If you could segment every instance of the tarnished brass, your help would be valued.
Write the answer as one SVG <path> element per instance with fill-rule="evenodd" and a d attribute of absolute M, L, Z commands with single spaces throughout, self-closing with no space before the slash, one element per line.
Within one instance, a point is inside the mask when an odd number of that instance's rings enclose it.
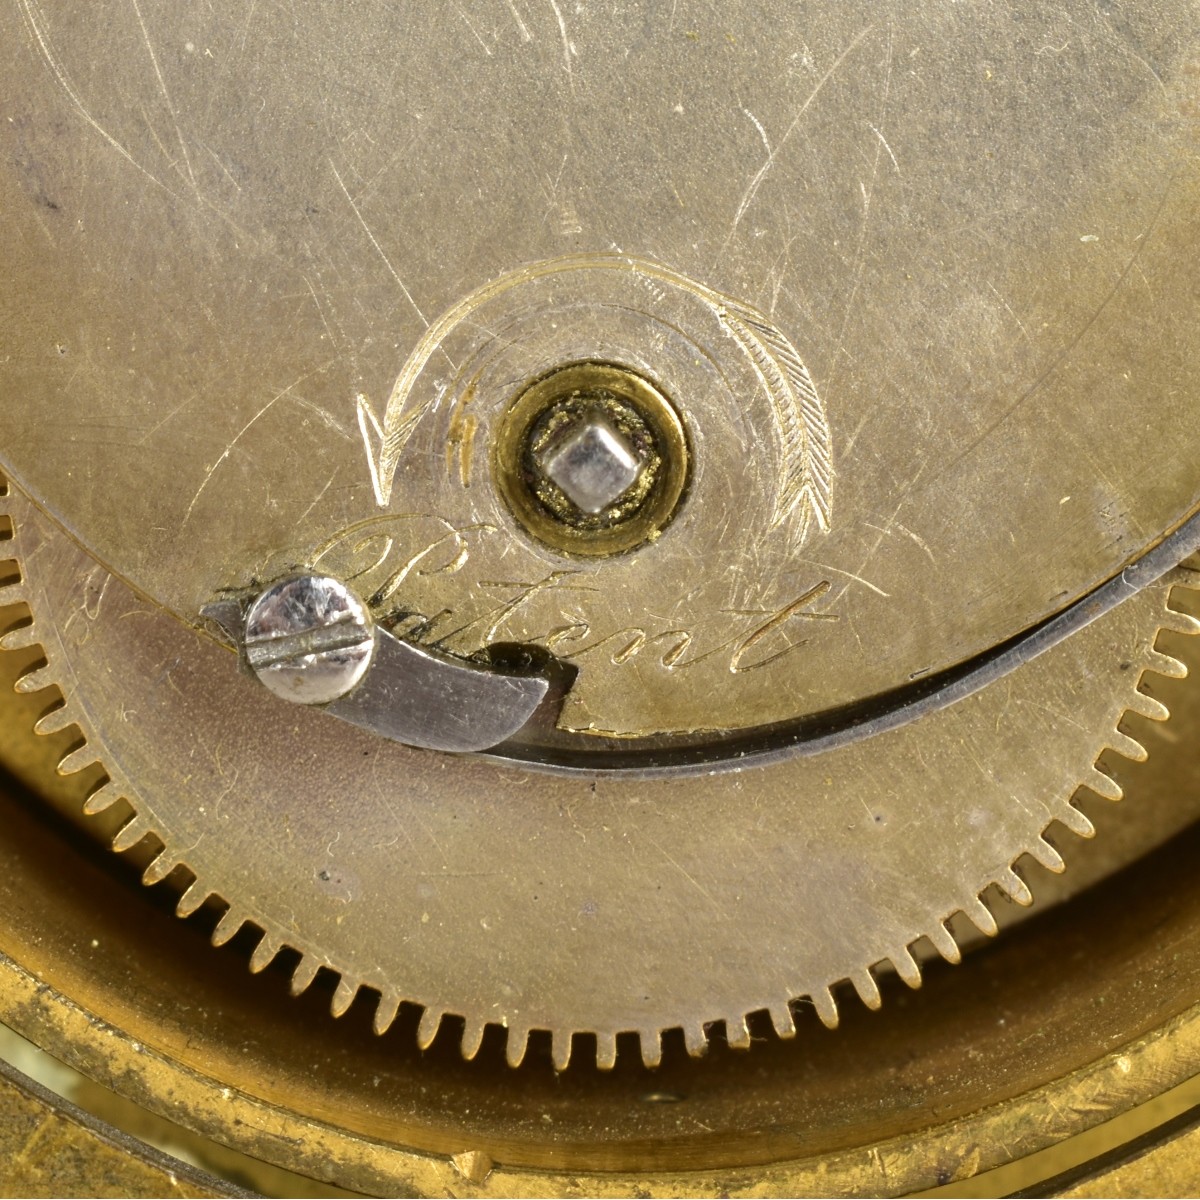
<path fill-rule="evenodd" d="M 0 1160 L 3 1176 L 0 1188 L 5 1196 L 105 1196 L 150 1197 L 174 1196 L 206 1200 L 223 1194 L 221 1180 L 204 1178 L 175 1159 L 156 1153 L 133 1139 L 119 1135 L 0 1062 Z"/>
<path fill-rule="evenodd" d="M 56 680 L 68 701 L 50 723 L 76 725 L 85 740 L 62 770 L 100 760 L 108 780 L 87 798 L 85 813 L 127 802 L 135 813 L 115 837 L 116 848 L 150 847 L 147 883 L 183 870 L 191 879 L 177 906 L 186 915 L 212 898 L 227 908 L 213 935 L 222 944 L 247 925 L 257 932 L 252 966 L 261 971 L 288 947 L 301 955 L 292 969 L 294 990 L 305 991 L 321 968 L 338 973 L 334 1013 L 347 1010 L 362 990 L 381 1032 L 408 1002 L 422 1009 L 417 1040 L 430 1045 L 444 1022 L 461 1020 L 464 1053 L 473 1058 L 491 1025 L 504 1030 L 509 1061 L 518 1064 L 534 1034 L 550 1037 L 555 1064 L 565 1069 L 577 1049 L 612 1067 L 620 1034 L 636 1039 L 647 1065 L 661 1061 L 663 1032 L 679 1028 L 692 1053 L 703 1052 L 712 1023 L 722 1022 L 730 1043 L 749 1045 L 748 1015 L 765 1010 L 778 1035 L 793 1036 L 800 1007 L 836 1026 L 835 986 L 848 980 L 868 1007 L 878 1006 L 880 969 L 920 984 L 919 940 L 954 962 L 961 950 L 945 923 L 961 911 L 983 934 L 996 932 L 995 918 L 980 897 L 990 887 L 1025 905 L 1032 894 L 1012 866 L 1025 855 L 1060 871 L 1061 854 L 1042 836 L 1053 821 L 1090 835 L 1076 791 L 1118 798 L 1121 788 L 1095 764 L 1106 747 L 1137 761 L 1146 751 L 1117 725 L 1126 711 L 1161 720 L 1168 710 L 1145 690 L 1154 674 L 1178 677 L 1184 667 L 1155 647 L 1160 629 L 1194 630 L 1196 622 L 1167 605 L 1172 587 L 1192 582 L 1186 573 L 1152 587 L 985 690 L 903 728 L 817 756 L 785 760 L 753 772 L 657 779 L 536 775 L 496 762 L 445 759 L 348 729 L 315 710 L 294 710 L 281 728 L 274 696 L 228 669 L 227 654 L 145 605 L 118 580 L 97 574 L 86 554 L 15 493 L 6 502 L 33 622 L 8 640 L 40 643 L 48 665 L 20 682 L 28 690 Z M 1059 723 L 1058 735 L 1024 756 L 1028 719 Z M 930 853 L 931 827 L 954 847 L 952 853 Z M 575 970 L 574 963 L 604 963 L 596 973 Z M 360 772 L 372 787 L 346 787 Z"/>
<path fill-rule="evenodd" d="M 1200 449 L 1200 7 L 1192 0 L 1053 4 L 530 4 L 168 6 L 158 0 L 13 0 L 0 14 L 6 117 L 0 124 L 0 772 L 0 1022 L 127 1101 L 195 1136 L 197 1162 L 218 1142 L 323 1188 L 410 1195 L 887 1195 L 1192 1190 L 1200 1050 L 1200 892 L 1196 888 L 1200 685 L 1184 677 L 1200 660 Z M 292 706 L 244 674 L 270 657 L 238 627 L 236 657 L 202 616 L 298 578 L 320 578 L 355 608 L 360 669 Z M 0 1137 L 48 1190 L 38 1137 L 90 1156 L 120 1192 L 120 1136 L 9 1077 Z M 274 648 L 294 672 L 347 636 L 303 628 Z M 457 701 L 449 677 L 487 679 L 502 733 Z M 379 645 L 443 667 L 427 679 L 376 673 Z M 374 733 L 404 695 L 424 740 L 395 745 Z M 129 1149 L 127 1191 L 152 1189 L 163 1162 Z M 359 729 L 333 718 L 338 705 L 371 710 Z M 521 679 L 529 702 L 513 717 L 504 696 Z"/>
<path fill-rule="evenodd" d="M 891 983 L 879 1014 L 849 1007 L 843 1027 L 782 1044 L 765 1036 L 746 1054 L 715 1046 L 708 1059 L 692 1061 L 677 1046 L 653 1073 L 631 1063 L 604 1077 L 577 1066 L 558 1076 L 539 1052 L 514 1074 L 492 1043 L 474 1064 L 463 1064 L 451 1040 L 418 1055 L 401 1028 L 378 1040 L 359 1011 L 331 1024 L 319 994 L 292 1001 L 277 970 L 248 978 L 238 947 L 213 952 L 205 943 L 212 919 L 201 914 L 182 924 L 147 898 L 135 875 L 56 829 L 30 797 L 6 788 L 0 795 L 1 1006 L 9 1024 L 92 1075 L 171 1119 L 306 1174 L 379 1194 L 560 1195 L 898 1195 L 943 1185 L 947 1194 L 1003 1195 L 1082 1166 L 1115 1145 L 1103 1131 L 1164 1091 L 1183 1085 L 1158 1118 L 1170 1119 L 1195 1103 L 1200 906 L 1193 882 L 1197 844 L 1194 829 L 1099 891 L 1026 923 L 957 968 L 934 969 L 916 994 Z M 1131 791 L 1130 805 L 1092 804 L 1099 838 L 1065 847 L 1069 858 L 1100 848 L 1143 803 L 1160 816 L 1182 787 L 1194 791 L 1199 778 L 1192 748 L 1200 714 L 1196 691 L 1184 683 L 1171 696 L 1177 731 L 1151 731 L 1151 761 L 1119 772 Z M 1002 1187 L 969 1192 L 971 1176 L 1003 1165 L 1013 1168 Z M 1021 1159 L 1056 1147 L 1061 1156 L 1022 1175 Z M 472 1181 L 454 1163 L 478 1154 L 486 1174 Z M 1102 1136 L 1074 1159 L 1072 1140 L 1090 1131 Z M 83 779 L 64 781 L 80 797 Z"/>

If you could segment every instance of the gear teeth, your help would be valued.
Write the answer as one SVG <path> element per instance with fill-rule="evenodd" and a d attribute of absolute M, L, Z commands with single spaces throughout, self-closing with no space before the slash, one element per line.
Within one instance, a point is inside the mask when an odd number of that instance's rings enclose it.
<path fill-rule="evenodd" d="M 1095 836 L 1096 828 L 1088 817 L 1072 803 L 1068 803 L 1058 815 L 1057 819 L 1079 837 L 1089 839 Z"/>
<path fill-rule="evenodd" d="M 1013 869 L 1009 868 L 999 874 L 995 882 L 998 887 L 1012 900 L 1023 907 L 1028 907 L 1033 904 L 1034 897 L 1028 886 L 1016 873 Z"/>
<path fill-rule="evenodd" d="M 1139 763 L 1145 762 L 1148 757 L 1148 753 L 1144 746 L 1133 738 L 1118 730 L 1111 735 L 1109 741 L 1109 749 L 1134 762 Z"/>
<path fill-rule="evenodd" d="M 395 1021 L 399 1011 L 401 999 L 398 993 L 387 991 L 381 993 L 376 1008 L 372 1023 L 374 1031 L 377 1035 L 383 1035 Z"/>
<path fill-rule="evenodd" d="M 1156 722 L 1166 721 L 1170 715 L 1168 708 L 1158 700 L 1138 690 L 1132 698 L 1128 710 Z"/>
<path fill-rule="evenodd" d="M 63 777 L 75 774 L 96 763 L 97 759 L 95 753 L 89 744 L 85 742 L 84 744 L 69 752 L 60 760 L 56 768 L 58 774 Z"/>
<path fill-rule="evenodd" d="M 568 1067 L 572 1056 L 573 1040 L 573 1032 L 564 1030 L 554 1030 L 551 1035 L 552 1043 L 551 1054 L 553 1066 L 556 1072 L 564 1072 Z"/>
<path fill-rule="evenodd" d="M 198 880 L 192 882 L 184 891 L 177 902 L 175 911 L 178 916 L 182 918 L 188 917 L 200 908 L 208 897 L 208 893 Z"/>
<path fill-rule="evenodd" d="M 960 963 L 962 958 L 961 949 L 954 937 L 944 923 L 939 922 L 935 924 L 931 931 L 927 934 L 928 938 L 945 961 L 953 965 Z"/>
<path fill-rule="evenodd" d="M 311 986 L 319 970 L 321 965 L 316 958 L 310 955 L 302 955 L 301 959 L 294 969 L 289 987 L 292 996 L 299 996 Z"/>
<path fill-rule="evenodd" d="M 221 946 L 227 943 L 235 936 L 245 923 L 245 918 L 240 914 L 230 907 L 221 917 L 211 935 L 211 941 L 214 946 Z"/>
<path fill-rule="evenodd" d="M 12 651 L 28 649 L 39 645 L 39 636 L 35 625 L 31 622 L 14 629 L 0 637 L 0 650 L 7 651 Z"/>
<path fill-rule="evenodd" d="M 1189 673 L 1187 665 L 1178 659 L 1157 648 L 1148 653 L 1146 670 L 1170 679 L 1186 679 Z"/>
<path fill-rule="evenodd" d="M 663 1057 L 662 1039 L 659 1031 L 652 1028 L 638 1030 L 641 1056 L 645 1068 L 654 1069 L 661 1065 Z"/>
<path fill-rule="evenodd" d="M 417 1044 L 422 1051 L 428 1050 L 435 1040 L 439 1032 L 444 1015 L 442 1011 L 428 1007 L 423 1012 L 418 1023 L 417 1034 Z"/>
<path fill-rule="evenodd" d="M 15 604 L 28 602 L 28 594 L 23 579 L 16 579 L 0 586 L 0 606 L 7 606 Z"/>
<path fill-rule="evenodd" d="M 485 1028 L 484 1022 L 477 1020 L 473 1021 L 469 1020 L 465 1024 L 462 1037 L 461 1050 L 463 1058 L 468 1061 L 472 1061 L 479 1053 L 484 1038 Z"/>
<path fill-rule="evenodd" d="M 922 986 L 923 978 L 918 964 L 908 948 L 904 947 L 889 955 L 889 959 L 898 975 L 910 989 L 917 990 Z"/>
<path fill-rule="evenodd" d="M 124 852 L 136 845 L 151 832 L 149 824 L 140 816 L 135 816 L 118 831 L 112 842 L 112 849 L 117 852 Z"/>
<path fill-rule="evenodd" d="M 507 1035 L 505 1056 L 508 1067 L 515 1069 L 520 1066 L 525 1057 L 528 1043 L 529 1029 L 508 1028 Z"/>
<path fill-rule="evenodd" d="M 870 969 L 855 972 L 849 976 L 850 981 L 866 1007 L 874 1011 L 879 1009 L 882 1004 L 882 998 L 876 981 Z"/>
<path fill-rule="evenodd" d="M 822 987 L 812 991 L 809 997 L 820 1020 L 829 1029 L 835 1029 L 839 1026 L 840 1018 L 837 1005 L 832 993 L 828 987 Z"/>
<path fill-rule="evenodd" d="M 785 1040 L 793 1038 L 796 1034 L 795 1017 L 789 1004 L 771 1006 L 768 1010 L 773 1027 L 777 1036 Z"/>
<path fill-rule="evenodd" d="M 258 974 L 265 970 L 275 958 L 282 948 L 281 944 L 264 934 L 250 957 L 249 967 L 251 974 Z"/>
<path fill-rule="evenodd" d="M 704 1057 L 707 1053 L 709 1048 L 707 1033 L 702 1025 L 684 1025 L 682 1029 L 686 1051 L 691 1057 L 698 1058 Z"/>
<path fill-rule="evenodd" d="M 87 815 L 95 815 L 104 811 L 116 804 L 122 797 L 119 790 L 112 780 L 105 780 L 96 787 L 88 796 L 83 805 L 83 812 Z"/>
<path fill-rule="evenodd" d="M 975 926 L 988 937 L 994 937 L 998 932 L 998 925 L 993 915 L 981 899 L 975 897 L 972 901 L 965 905 L 962 910 Z"/>
<path fill-rule="evenodd" d="M 58 734 L 77 726 L 81 740 L 87 737 L 86 721 L 70 700 L 63 700 L 52 666 L 44 662 L 31 666 L 15 683 L 17 693 L 29 695 L 53 688 L 57 696 L 32 726 L 38 735 Z M 1141 648 L 1142 673 L 1125 711 L 1159 723 L 1170 718 L 1166 705 L 1140 689 L 1149 673 L 1173 680 L 1187 677 L 1187 665 L 1157 646 Z M 868 1009 L 879 1009 L 883 1003 L 875 970 L 889 963 L 911 989 L 922 986 L 921 968 L 908 947 L 899 948 L 873 967 L 857 971 L 846 977 Z M 0 636 L 0 651 L 25 651 L 41 647 L 36 615 Z M 145 817 L 135 813 L 112 840 L 113 851 L 126 852 L 155 832 Z M 575 1053 L 575 1039 L 584 1031 L 549 1030 L 551 1058 L 556 1071 L 566 1071 Z M 381 991 L 372 1018 L 376 1034 L 383 1034 L 394 1024 L 403 1002 L 399 991 Z M 276 959 L 287 943 L 263 931 L 248 960 L 251 973 L 261 973 Z M 301 995 L 329 963 L 302 952 L 291 974 L 290 991 Z M 104 778 L 84 801 L 83 812 L 92 816 L 125 799 L 116 783 Z M 1159 612 L 1159 630 L 1188 635 L 1200 635 L 1200 620 L 1168 605 Z M 421 1013 L 415 1034 L 418 1047 L 427 1051 L 438 1038 L 446 1013 L 428 1006 Z M 1034 895 L 1011 865 L 1000 871 L 993 883 L 1019 905 L 1030 905 Z M 838 1005 L 830 988 L 821 986 L 807 996 L 820 1021 L 831 1030 L 839 1025 Z M 225 945 L 252 920 L 249 915 L 227 908 L 210 936 L 214 946 Z M 663 1058 L 662 1034 L 657 1028 L 634 1029 L 646 1068 L 658 1068 Z M 340 973 L 329 1007 L 336 1018 L 349 1011 L 362 987 L 350 977 Z M 963 954 L 948 927 L 940 922 L 925 936 L 948 963 L 960 963 Z M 1108 736 L 1106 748 L 1134 762 L 1144 762 L 1149 754 L 1140 742 L 1119 729 Z M 1078 836 L 1093 837 L 1096 831 L 1091 820 L 1069 800 L 1053 816 Z M 615 1067 L 619 1051 L 616 1031 L 594 1032 L 597 1068 L 608 1071 Z M 1091 768 L 1081 783 L 1100 796 L 1115 801 L 1122 799 L 1122 788 L 1097 765 Z M 160 883 L 182 863 L 165 849 L 153 857 L 141 876 L 146 886 Z M 998 933 L 997 921 L 981 897 L 973 897 L 961 910 L 987 937 Z M 725 1044 L 734 1049 L 749 1049 L 752 1039 L 747 1015 L 723 1019 Z M 510 1067 L 518 1067 L 527 1057 L 531 1029 L 508 1027 L 505 1056 Z M 479 1054 L 488 1027 L 484 1021 L 467 1019 L 460 1039 L 463 1058 L 469 1061 Z M 57 772 L 70 776 L 98 763 L 85 740 L 61 758 Z M 769 1005 L 766 1010 L 780 1039 L 796 1036 L 796 1021 L 792 1002 Z M 1042 836 L 1024 852 L 1050 871 L 1061 872 L 1065 865 L 1061 854 Z M 215 897 L 195 879 L 180 896 L 175 911 L 184 918 Z M 688 1054 L 699 1058 L 708 1052 L 710 1026 L 694 1024 L 680 1028 Z M 30 590 L 20 574 L 0 585 L 0 605 L 30 604 Z M 16 536 L 0 529 L 0 545 Z M 1195 581 L 1176 585 L 1200 591 Z M 0 479 L 0 498 L 9 492 Z"/>
<path fill-rule="evenodd" d="M 1115 802 L 1120 801 L 1124 794 L 1123 789 L 1109 776 L 1097 767 L 1093 767 L 1084 778 L 1083 783 L 1089 788 L 1105 799 Z"/>
<path fill-rule="evenodd" d="M 165 851 L 157 856 L 145 869 L 142 876 L 143 885 L 151 886 L 160 882 L 167 877 L 178 864 L 174 856 Z"/>
<path fill-rule="evenodd" d="M 34 694 L 55 685 L 52 673 L 47 664 L 30 670 L 18 679 L 14 685 L 17 692 L 24 695 Z"/>
<path fill-rule="evenodd" d="M 724 1020 L 726 1042 L 729 1047 L 740 1050 L 749 1050 L 752 1040 L 746 1017 L 743 1015 L 735 1017 L 729 1017 Z"/>
<path fill-rule="evenodd" d="M 1194 617 L 1173 608 L 1165 606 L 1160 623 L 1162 628 L 1187 635 L 1200 634 L 1200 620 Z M 1197 590 L 1191 585 L 1185 585 L 1192 590 Z"/>
<path fill-rule="evenodd" d="M 332 1014 L 335 1018 L 343 1016 L 350 1008 L 358 992 L 358 985 L 343 976 L 339 980 L 332 998 L 330 1008 Z"/>
<path fill-rule="evenodd" d="M 37 735 L 45 736 L 60 732 L 77 723 L 77 719 L 69 704 L 64 703 L 53 708 L 39 718 L 34 725 L 34 730 Z"/>
<path fill-rule="evenodd" d="M 600 1070 L 609 1071 L 615 1067 L 617 1058 L 617 1041 L 616 1034 L 612 1032 L 598 1032 L 596 1036 L 597 1056 L 597 1065 Z M 707 1050 L 707 1037 L 704 1041 L 705 1050 Z"/>
<path fill-rule="evenodd" d="M 1065 869 L 1066 864 L 1060 853 L 1042 836 L 1032 844 L 1028 852 L 1041 866 L 1056 874 L 1062 873 Z"/>

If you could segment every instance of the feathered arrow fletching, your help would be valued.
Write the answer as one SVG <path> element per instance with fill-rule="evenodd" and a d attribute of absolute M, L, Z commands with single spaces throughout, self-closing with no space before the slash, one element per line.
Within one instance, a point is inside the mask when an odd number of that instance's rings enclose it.
<path fill-rule="evenodd" d="M 771 527 L 779 528 L 798 516 L 792 539 L 798 545 L 815 525 L 824 533 L 830 529 L 833 478 L 830 431 L 823 406 L 795 347 L 764 315 L 657 263 L 622 255 L 579 255 L 528 266 L 489 283 L 459 302 L 429 327 L 403 367 L 393 387 L 381 422 L 364 395 L 357 398 L 357 414 L 377 503 L 385 508 L 390 502 L 396 471 L 405 449 L 420 421 L 439 404 L 443 391 L 410 406 L 413 386 L 454 327 L 502 294 L 524 284 L 573 271 L 615 271 L 636 275 L 648 283 L 673 287 L 700 301 L 714 314 L 747 357 L 768 398 L 777 427 L 781 460 Z"/>

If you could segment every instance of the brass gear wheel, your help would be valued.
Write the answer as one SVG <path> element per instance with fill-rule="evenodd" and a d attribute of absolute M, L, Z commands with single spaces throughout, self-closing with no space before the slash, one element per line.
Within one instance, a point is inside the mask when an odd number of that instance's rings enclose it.
<path fill-rule="evenodd" d="M 153 0 L 18 0 L 0 10 L 0 245 L 0 926 L 0 1021 L 146 1108 L 316 1179 L 379 1194 L 877 1194 L 937 1188 L 1046 1147 L 1158 1094 L 1200 1078 L 1200 895 L 1191 884 L 1200 809 L 1200 689 L 1180 681 L 1200 660 L 1200 303 L 1193 252 L 1200 237 L 1200 8 L 1195 1 L 881 5 L 875 0 L 648 5 L 481 0 L 427 6 L 172 6 Z"/>
<path fill-rule="evenodd" d="M 661 780 L 537 775 L 492 762 L 459 763 L 449 800 L 443 788 L 445 761 L 345 731 L 320 714 L 299 710 L 280 723 L 275 700 L 250 681 L 229 675 L 224 651 L 149 610 L 123 583 L 102 571 L 14 489 L 5 502 L 23 580 L 5 594 L 28 601 L 35 619 L 5 638 L 7 649 L 41 644 L 47 663 L 17 685 L 26 692 L 54 686 L 65 700 L 40 719 L 39 732 L 77 725 L 84 740 L 58 768 L 69 773 L 102 763 L 106 779 L 84 805 L 94 815 L 123 800 L 134 809 L 112 844 L 146 855 L 145 883 L 190 878 L 177 907 L 184 916 L 213 901 L 225 908 L 212 937 L 223 944 L 248 925 L 255 933 L 250 969 L 260 972 L 288 947 L 299 953 L 291 987 L 302 993 L 323 968 L 339 976 L 331 1008 L 340 1017 L 363 992 L 375 1003 L 374 1028 L 384 1033 L 403 1003 L 421 1006 L 418 1043 L 431 1045 L 445 1017 L 461 1019 L 463 1054 L 474 1057 L 490 1024 L 506 1031 L 508 1062 L 518 1066 L 533 1033 L 549 1034 L 555 1066 L 566 1069 L 579 1036 L 586 1035 L 602 1068 L 615 1065 L 619 1036 L 635 1034 L 647 1066 L 661 1061 L 663 1031 L 680 1028 L 689 1051 L 700 1055 L 718 1024 L 730 1045 L 749 1046 L 751 1014 L 766 1011 L 778 1035 L 792 1037 L 810 1009 L 829 1027 L 839 1023 L 835 989 L 847 980 L 868 1007 L 878 1007 L 881 969 L 920 986 L 922 945 L 956 962 L 961 951 L 947 924 L 963 913 L 983 935 L 997 932 L 987 892 L 1027 906 L 1033 898 L 1017 867 L 1024 856 L 1061 871 L 1055 828 L 1090 837 L 1093 825 L 1073 803 L 1080 788 L 1116 801 L 1122 790 L 1095 764 L 1106 750 L 1140 761 L 1146 753 L 1120 726 L 1126 712 L 1161 721 L 1168 711 L 1148 693 L 1154 675 L 1180 677 L 1183 665 L 1154 647 L 1161 628 L 1194 633 L 1200 624 L 1168 604 L 1174 587 L 1191 585 L 1190 572 L 1176 572 L 971 697 L 897 730 L 820 755 L 757 768 L 753 793 L 739 771 Z M 353 771 L 371 779 L 368 789 L 345 786 Z"/>

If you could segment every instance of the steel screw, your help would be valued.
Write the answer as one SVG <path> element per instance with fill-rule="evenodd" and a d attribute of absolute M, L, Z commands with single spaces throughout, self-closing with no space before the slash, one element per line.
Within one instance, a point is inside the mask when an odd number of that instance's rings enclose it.
<path fill-rule="evenodd" d="M 360 681 L 372 662 L 375 646 L 373 622 L 367 609 L 340 580 L 320 575 L 300 575 L 270 586 L 253 602 L 246 617 L 243 646 L 247 664 L 260 681 L 277 696 L 296 703 L 316 705 L 329 703 L 349 693 Z"/>

